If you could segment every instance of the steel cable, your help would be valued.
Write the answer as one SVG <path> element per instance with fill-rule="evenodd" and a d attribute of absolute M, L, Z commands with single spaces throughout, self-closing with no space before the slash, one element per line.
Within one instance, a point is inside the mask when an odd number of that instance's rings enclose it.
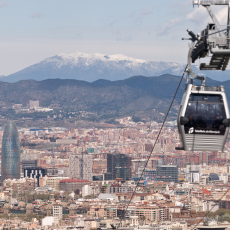
<path fill-rule="evenodd" d="M 188 66 L 187 64 L 181 78 L 175 93 L 168 110 L 163 122 L 159 131 L 156 139 L 152 149 L 148 157 L 143 170 L 141 176 L 140 176 L 136 186 L 134 190 L 127 206 L 124 213 L 123 218 L 121 218 L 119 226 L 120 225 L 121 227 L 121 223 L 123 219 L 124 219 L 129 206 L 133 198 L 138 186 L 139 186 L 139 183 L 143 175 L 148 163 L 151 156 L 154 150 L 156 144 L 158 140 L 165 123 L 167 119 L 168 115 L 170 111 L 176 96 L 180 87 L 182 81 L 184 77 L 185 72 Z"/>

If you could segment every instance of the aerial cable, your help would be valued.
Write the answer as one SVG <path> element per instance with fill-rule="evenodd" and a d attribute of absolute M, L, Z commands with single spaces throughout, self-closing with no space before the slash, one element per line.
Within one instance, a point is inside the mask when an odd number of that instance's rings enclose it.
<path fill-rule="evenodd" d="M 199 39 L 204 38 L 202 37 L 207 37 L 207 36 L 216 34 L 220 32 L 222 32 L 227 30 L 229 29 L 222 29 L 224 30 L 220 30 L 209 34 L 204 35 L 201 37 L 199 37 Z M 193 36 L 192 38 L 182 38 L 182 40 L 190 40 L 194 39 L 194 41 L 198 40 L 198 34 L 197 37 L 193 32 L 188 30 L 188 32 L 192 32 Z"/>
<path fill-rule="evenodd" d="M 162 130 L 166 121 L 172 106 L 179 89 L 182 81 L 184 77 L 184 75 L 187 69 L 188 65 L 189 64 L 187 64 L 181 78 L 175 93 L 168 110 L 163 122 L 159 131 L 156 139 L 152 149 L 148 157 L 143 170 L 141 176 L 140 176 L 135 188 L 130 199 L 128 204 L 126 208 L 123 216 L 120 221 L 120 226 L 122 221 L 125 217 L 125 215 L 132 200 L 136 191 L 140 181 L 143 176 L 144 172 L 146 168 L 150 158 L 154 150 L 156 144 L 158 140 Z"/>
<path fill-rule="evenodd" d="M 218 33 L 224 31 L 229 30 L 227 29 L 222 29 L 224 30 L 220 30 L 218 31 L 213 33 L 207 34 L 201 37 L 204 37 Z"/>

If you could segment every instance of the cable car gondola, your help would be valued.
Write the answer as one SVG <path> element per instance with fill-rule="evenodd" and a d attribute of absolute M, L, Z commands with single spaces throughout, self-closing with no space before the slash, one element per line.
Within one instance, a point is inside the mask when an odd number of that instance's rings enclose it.
<path fill-rule="evenodd" d="M 229 133 L 229 112 L 227 100 L 223 86 L 218 87 L 196 86 L 192 84 L 187 84 L 186 87 L 179 110 L 177 122 L 180 139 L 182 145 L 181 149 L 185 150 L 194 151 L 223 151 L 228 133 Z"/>

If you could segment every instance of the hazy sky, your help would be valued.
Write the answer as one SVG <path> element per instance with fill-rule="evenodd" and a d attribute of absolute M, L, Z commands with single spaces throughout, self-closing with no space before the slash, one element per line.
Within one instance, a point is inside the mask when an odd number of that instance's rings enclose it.
<path fill-rule="evenodd" d="M 51 56 L 61 53 L 73 53 L 78 51 L 90 53 L 95 52 L 109 54 L 115 54 L 119 53 L 136 58 L 157 61 L 167 61 L 185 63 L 188 49 L 188 41 L 181 41 L 181 37 L 187 37 L 186 31 L 187 27 L 197 33 L 210 21 L 208 14 L 203 7 L 192 7 L 192 0 L 123 0 L 27 0 L 0 0 L 0 75 L 7 75 L 13 73 Z M 226 25 L 225 18 L 227 14 L 227 8 L 216 8 L 217 17 Z"/>

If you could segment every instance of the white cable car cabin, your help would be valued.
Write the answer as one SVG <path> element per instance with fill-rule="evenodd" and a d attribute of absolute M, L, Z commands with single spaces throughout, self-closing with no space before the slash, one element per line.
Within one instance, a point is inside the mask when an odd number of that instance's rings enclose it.
<path fill-rule="evenodd" d="M 229 127 L 230 121 L 229 116 L 229 112 L 227 100 L 223 86 L 218 87 L 196 86 L 192 84 L 187 84 L 182 100 L 179 111 L 177 120 L 178 128 L 181 144 L 182 145 L 179 149 L 189 151 L 223 151 L 228 133 L 229 133 Z"/>

